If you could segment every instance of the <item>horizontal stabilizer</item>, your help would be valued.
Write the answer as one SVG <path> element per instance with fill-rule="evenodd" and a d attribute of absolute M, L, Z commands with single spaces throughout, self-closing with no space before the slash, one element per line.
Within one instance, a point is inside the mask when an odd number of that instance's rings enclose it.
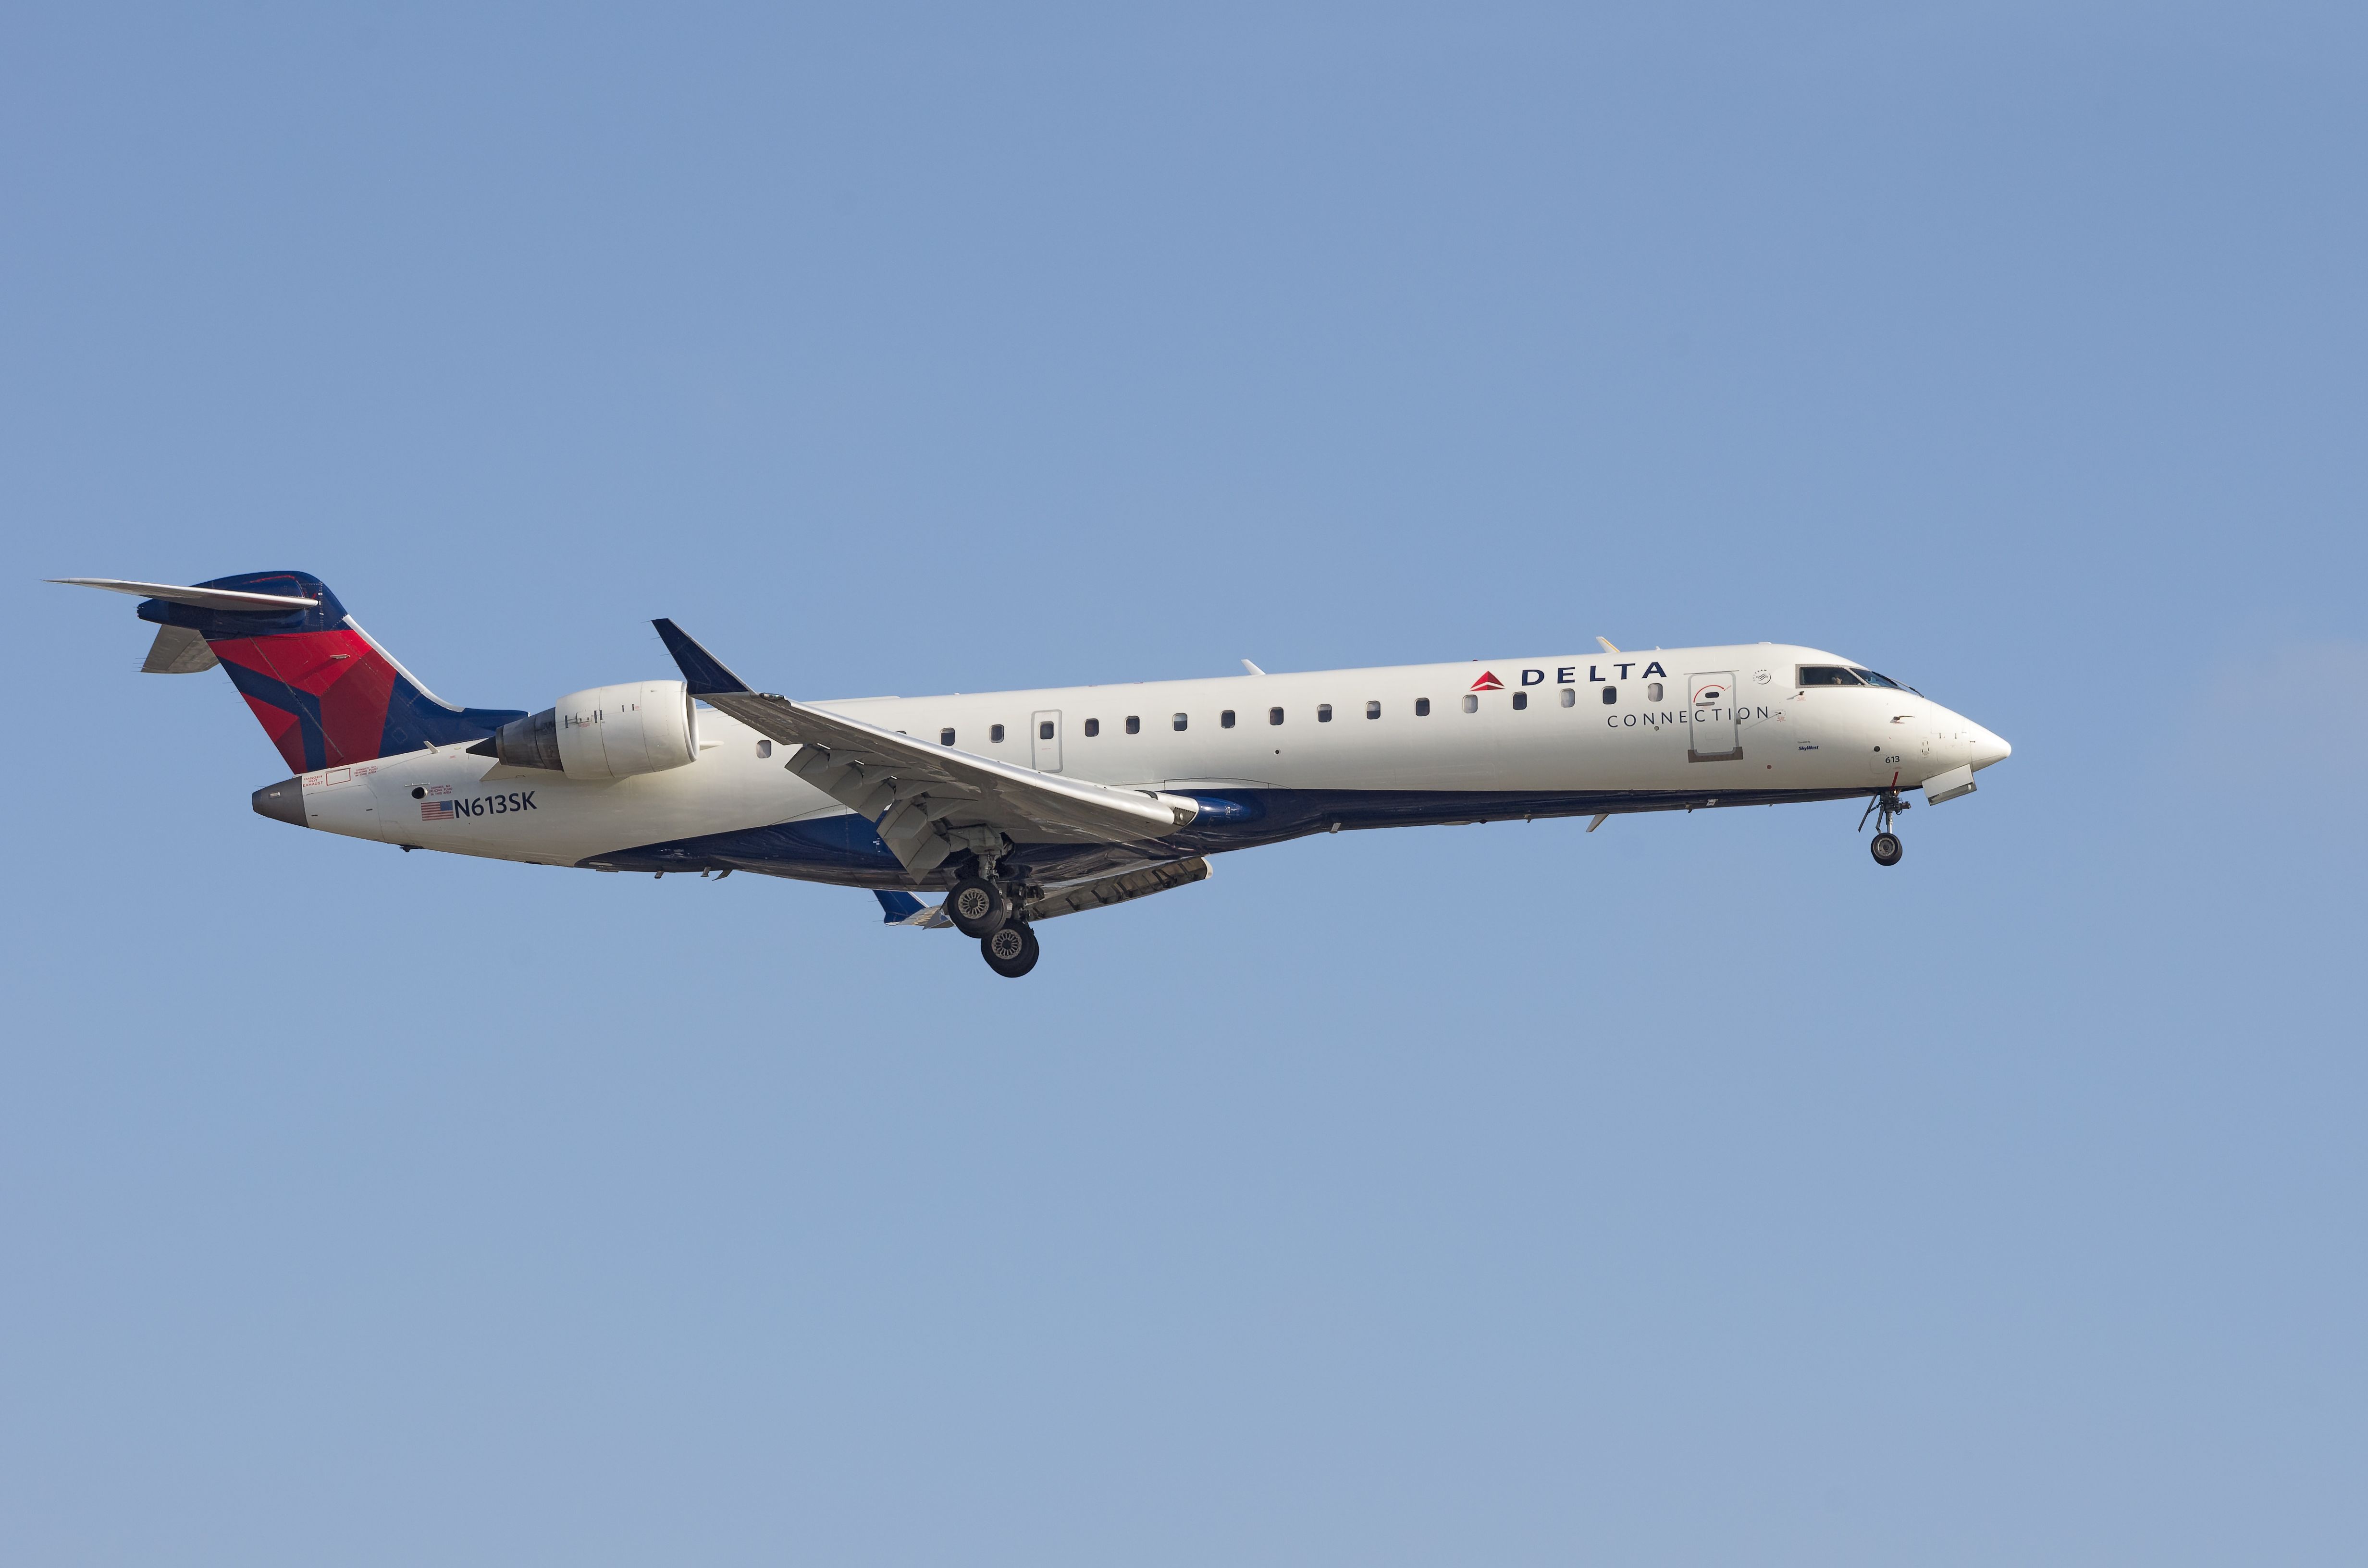
<path fill-rule="evenodd" d="M 227 612 L 283 612 L 290 609 L 316 608 L 321 601 L 317 598 L 98 578 L 49 579 L 68 585 L 80 585 L 186 605 L 199 608 Z"/>
<path fill-rule="evenodd" d="M 106 578 L 54 579 L 64 584 L 141 597 L 133 613 L 155 630 L 142 671 L 177 675 L 219 668 L 229 679 L 291 773 L 302 775 L 443 745 L 474 744 L 526 714 L 519 710 L 462 708 L 438 699 L 356 622 L 328 586 L 310 573 L 282 570 L 234 574 L 188 585 Z"/>
<path fill-rule="evenodd" d="M 161 627 L 142 666 L 142 673 L 197 673 L 218 666 L 219 661 L 202 633 L 187 627 L 166 625 Z"/>
<path fill-rule="evenodd" d="M 753 689 L 670 619 L 660 618 L 652 622 L 686 678 L 691 695 L 695 697 L 749 692 Z"/>

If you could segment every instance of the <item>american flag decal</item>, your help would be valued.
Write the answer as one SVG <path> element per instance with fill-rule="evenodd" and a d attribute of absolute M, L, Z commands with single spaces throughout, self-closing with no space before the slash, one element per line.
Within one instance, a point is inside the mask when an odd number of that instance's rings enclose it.
<path fill-rule="evenodd" d="M 420 807 L 421 820 L 426 822 L 455 820 L 455 802 L 449 801 L 423 801 Z"/>

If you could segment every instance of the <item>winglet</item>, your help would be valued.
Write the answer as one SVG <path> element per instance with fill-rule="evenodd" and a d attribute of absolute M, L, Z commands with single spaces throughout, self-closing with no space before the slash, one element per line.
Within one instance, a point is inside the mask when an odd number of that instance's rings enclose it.
<path fill-rule="evenodd" d="M 695 697 L 721 693 L 747 693 L 753 689 L 671 620 L 661 617 L 652 622 L 687 680 L 690 694 Z"/>
<path fill-rule="evenodd" d="M 924 905 L 911 893 L 895 891 L 873 890 L 875 897 L 882 907 L 884 924 L 928 927 L 951 923 L 941 915 L 942 905 Z"/>

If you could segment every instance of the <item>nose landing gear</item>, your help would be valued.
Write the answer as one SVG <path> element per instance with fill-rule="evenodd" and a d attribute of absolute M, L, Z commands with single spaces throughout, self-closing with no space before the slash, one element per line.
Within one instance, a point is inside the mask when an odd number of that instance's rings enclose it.
<path fill-rule="evenodd" d="M 1870 844 L 1871 855 L 1877 864 L 1887 868 L 1898 864 L 1904 857 L 1904 846 L 1901 840 L 1891 829 L 1894 816 L 1910 809 L 1895 789 L 1885 788 L 1874 796 L 1862 814 L 1859 831 L 1863 831 L 1867 819 L 1879 812 L 1878 832 Z"/>

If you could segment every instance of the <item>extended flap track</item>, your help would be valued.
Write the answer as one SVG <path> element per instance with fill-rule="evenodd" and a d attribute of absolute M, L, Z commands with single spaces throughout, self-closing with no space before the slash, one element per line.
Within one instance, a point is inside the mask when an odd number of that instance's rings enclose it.
<path fill-rule="evenodd" d="M 787 770 L 875 824 L 883 841 L 910 872 L 931 871 L 960 847 L 938 831 L 938 819 L 955 803 L 978 798 L 976 790 L 943 778 L 901 777 L 895 764 L 867 761 L 860 756 L 834 756 L 828 747 L 807 742 L 786 762 Z"/>

